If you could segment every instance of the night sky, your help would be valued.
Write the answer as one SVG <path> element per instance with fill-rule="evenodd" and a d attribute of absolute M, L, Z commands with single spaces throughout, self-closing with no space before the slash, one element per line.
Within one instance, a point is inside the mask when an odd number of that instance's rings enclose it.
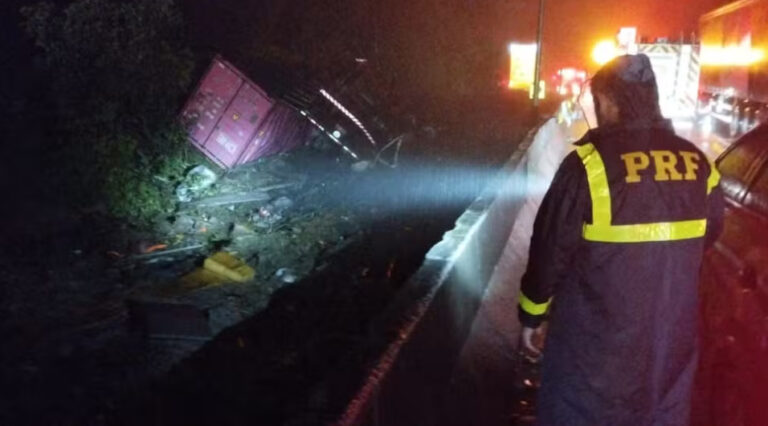
<path fill-rule="evenodd" d="M 697 30 L 699 16 L 730 1 L 722 0 L 546 0 L 545 42 L 544 65 L 546 72 L 551 73 L 562 66 L 593 66 L 588 60 L 592 48 L 596 41 L 612 37 L 621 26 L 637 26 L 641 35 L 653 37 L 678 37 L 682 32 L 688 35 Z M 498 28 L 498 41 L 501 45 L 508 41 L 531 42 L 535 40 L 538 0 L 470 0 L 480 9 L 494 2 L 507 2 L 509 6 L 508 26 Z M 14 39 L 17 33 L 18 8 L 23 4 L 34 3 L 36 0 L 2 0 L 3 32 L 9 31 L 14 34 L 4 34 L 4 39 Z M 497 26 L 501 20 L 497 17 L 491 25 Z M 296 4 L 301 4 L 303 0 L 298 0 Z"/>
<path fill-rule="evenodd" d="M 621 26 L 635 26 L 639 28 L 639 34 L 651 37 L 663 37 L 678 38 L 683 31 L 687 36 L 697 30 L 699 16 L 729 1 L 725 0 L 638 0 L 632 1 L 610 0 L 547 0 L 546 9 L 544 41 L 545 45 L 544 56 L 545 71 L 551 73 L 560 67 L 572 65 L 593 65 L 584 62 L 589 56 L 592 48 L 597 41 L 613 37 Z M 522 2 L 519 10 L 511 22 L 509 33 L 511 40 L 532 41 L 535 36 L 538 2 L 534 0 Z"/>

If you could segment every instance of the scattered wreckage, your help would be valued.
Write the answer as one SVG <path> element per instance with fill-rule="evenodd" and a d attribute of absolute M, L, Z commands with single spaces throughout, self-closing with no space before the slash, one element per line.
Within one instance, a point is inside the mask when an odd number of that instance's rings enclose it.
<path fill-rule="evenodd" d="M 251 297 L 268 299 L 265 288 L 273 290 L 300 280 L 322 265 L 323 259 L 356 237 L 359 229 L 354 213 L 328 202 L 327 191 L 332 190 L 333 181 L 311 177 L 294 163 L 302 161 L 318 161 L 311 150 L 300 150 L 295 152 L 272 156 L 237 166 L 223 174 L 204 166 L 197 166 L 189 171 L 185 180 L 177 186 L 178 207 L 175 213 L 158 224 L 153 235 L 157 242 L 146 243 L 140 253 L 116 259 L 119 265 L 141 279 L 144 283 L 134 288 L 128 308 L 134 322 L 149 338 L 206 339 L 261 309 L 267 300 L 255 301 Z M 223 305 L 222 300 L 233 296 L 241 302 Z"/>

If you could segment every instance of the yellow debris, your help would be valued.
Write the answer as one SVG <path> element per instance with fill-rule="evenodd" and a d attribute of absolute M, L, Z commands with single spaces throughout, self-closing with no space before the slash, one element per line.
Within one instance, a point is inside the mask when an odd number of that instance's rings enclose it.
<path fill-rule="evenodd" d="M 245 282 L 254 278 L 255 274 L 255 270 L 241 260 L 226 252 L 219 252 L 204 260 L 203 268 L 209 271 L 213 272 L 236 282 Z"/>
<path fill-rule="evenodd" d="M 183 276 L 179 281 L 179 286 L 178 290 L 185 291 L 196 290 L 194 289 L 220 285 L 230 281 L 230 279 L 219 274 L 203 268 L 196 268 L 191 272 Z"/>
<path fill-rule="evenodd" d="M 232 282 L 246 282 L 254 278 L 255 272 L 253 268 L 249 267 L 246 263 L 229 253 L 224 252 L 220 252 L 211 256 L 205 260 L 203 266 L 195 269 L 182 277 L 173 285 L 169 287 L 165 287 L 158 291 L 158 295 L 165 296 L 176 296 L 207 287 L 212 287 Z"/>

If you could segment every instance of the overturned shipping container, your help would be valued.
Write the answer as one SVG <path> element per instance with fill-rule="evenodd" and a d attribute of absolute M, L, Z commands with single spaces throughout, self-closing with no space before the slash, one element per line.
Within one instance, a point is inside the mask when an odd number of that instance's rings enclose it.
<path fill-rule="evenodd" d="M 214 162 L 224 168 L 230 168 L 269 155 L 286 151 L 303 143 L 310 131 L 310 126 L 300 113 L 287 104 L 270 98 L 266 92 L 228 62 L 217 56 L 183 109 L 181 115 L 182 121 L 188 131 L 190 141 Z"/>

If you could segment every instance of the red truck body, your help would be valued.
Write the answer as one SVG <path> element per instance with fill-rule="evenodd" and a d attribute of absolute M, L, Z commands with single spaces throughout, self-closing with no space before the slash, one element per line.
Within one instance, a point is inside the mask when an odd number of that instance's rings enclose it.
<path fill-rule="evenodd" d="M 721 133 L 727 137 L 735 137 L 748 131 L 767 118 L 765 116 L 768 111 L 768 0 L 742 0 L 724 6 L 702 16 L 700 21 L 702 54 L 702 67 L 700 87 L 700 113 L 715 119 L 715 124 L 725 128 Z"/>

